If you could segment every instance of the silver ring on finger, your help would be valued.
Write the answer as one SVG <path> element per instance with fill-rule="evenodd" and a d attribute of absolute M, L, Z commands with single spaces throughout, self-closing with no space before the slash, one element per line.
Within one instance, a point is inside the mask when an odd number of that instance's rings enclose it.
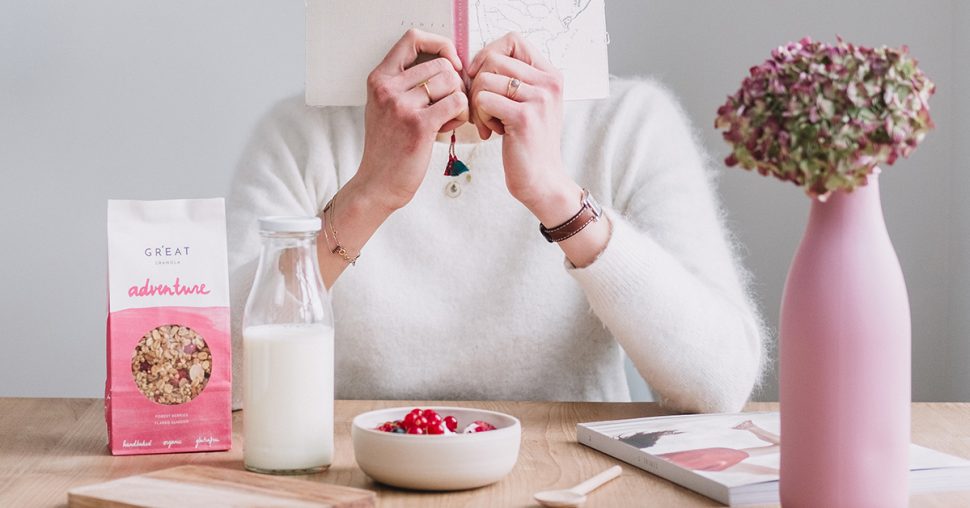
<path fill-rule="evenodd" d="M 510 77 L 507 88 L 506 95 L 509 99 L 514 99 L 515 96 L 522 82 L 519 79 Z"/>

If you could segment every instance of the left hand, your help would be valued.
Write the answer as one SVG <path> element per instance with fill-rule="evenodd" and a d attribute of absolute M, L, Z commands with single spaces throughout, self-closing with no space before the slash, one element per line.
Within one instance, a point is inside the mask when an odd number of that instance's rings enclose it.
<path fill-rule="evenodd" d="M 563 119 L 563 78 L 561 73 L 531 44 L 515 32 L 511 32 L 491 42 L 478 52 L 466 71 L 472 80 L 469 95 L 471 120 L 476 126 L 482 139 L 488 139 L 494 131 L 503 136 L 503 159 L 507 186 L 512 196 L 528 208 L 546 225 L 554 226 L 568 219 L 578 208 L 582 189 L 564 172 L 560 143 Z M 510 85 L 513 78 L 521 82 L 516 90 Z"/>

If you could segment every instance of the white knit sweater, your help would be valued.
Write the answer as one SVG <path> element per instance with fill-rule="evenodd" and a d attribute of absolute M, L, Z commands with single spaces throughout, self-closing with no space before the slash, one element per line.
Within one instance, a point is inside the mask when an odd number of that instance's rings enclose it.
<path fill-rule="evenodd" d="M 539 236 L 537 220 L 505 188 L 499 135 L 479 144 L 458 144 L 458 157 L 470 166 L 471 181 L 457 176 L 460 193 L 445 191 L 452 179 L 443 175 L 449 144 L 436 142 L 428 172 L 414 199 L 387 220 L 366 245 L 356 266 L 347 268 L 331 290 L 336 326 L 336 394 L 338 398 L 470 400 L 479 399 L 629 401 L 621 354 L 621 345 L 661 402 L 676 409 L 691 411 L 739 411 L 761 375 L 764 334 L 721 220 L 706 161 L 681 110 L 668 92 L 652 81 L 612 79 L 609 100 L 566 102 L 562 150 L 566 170 L 607 208 L 614 228 L 606 249 L 588 268 L 574 269 L 559 250 Z M 309 108 L 297 97 L 280 102 L 260 123 L 240 163 L 229 198 L 230 273 L 233 305 L 234 407 L 241 407 L 241 319 L 260 249 L 256 218 L 265 215 L 315 215 L 357 169 L 364 145 L 363 107 Z"/>

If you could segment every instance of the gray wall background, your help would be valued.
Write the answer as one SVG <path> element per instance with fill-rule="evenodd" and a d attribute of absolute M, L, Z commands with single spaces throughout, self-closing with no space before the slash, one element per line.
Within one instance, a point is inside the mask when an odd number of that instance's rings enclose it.
<path fill-rule="evenodd" d="M 303 2 L 298 0 L 122 1 L 0 0 L 0 170 L 3 193 L 0 217 L 4 238 L 0 252 L 0 396 L 101 396 L 103 392 L 106 266 L 105 200 L 111 198 L 154 199 L 226 195 L 232 169 L 257 118 L 278 98 L 301 91 L 303 80 Z M 912 158 L 887 169 L 882 182 L 885 216 L 907 279 L 913 314 L 913 395 L 915 400 L 970 400 L 970 205 L 970 99 L 956 91 L 970 89 L 970 6 L 958 0 L 913 3 L 904 0 L 845 2 L 752 1 L 707 2 L 607 0 L 611 72 L 620 75 L 654 75 L 673 89 L 694 121 L 699 137 L 718 165 L 727 148 L 712 127 L 715 108 L 736 89 L 749 66 L 763 61 L 773 47 L 805 35 L 831 42 L 837 34 L 860 44 L 908 44 L 939 89 L 931 104 L 937 127 Z M 787 266 L 802 234 L 809 203 L 797 188 L 734 169 L 721 171 L 720 190 L 768 323 L 774 329 Z M 776 372 L 772 369 L 757 399 L 777 400 Z M 636 388 L 638 398 L 650 397 L 641 382 Z"/>
<path fill-rule="evenodd" d="M 966 197 L 970 187 L 970 101 L 965 92 L 970 89 L 970 38 L 966 30 L 970 25 L 970 2 L 954 1 L 953 52 L 953 90 L 962 92 L 953 118 L 952 155 L 951 165 L 952 179 L 950 200 L 951 206 L 951 260 L 949 284 L 950 305 L 948 309 L 950 340 L 946 345 L 948 353 L 945 373 L 942 377 L 946 395 L 954 400 L 966 400 L 970 395 L 970 323 L 970 200 Z"/>

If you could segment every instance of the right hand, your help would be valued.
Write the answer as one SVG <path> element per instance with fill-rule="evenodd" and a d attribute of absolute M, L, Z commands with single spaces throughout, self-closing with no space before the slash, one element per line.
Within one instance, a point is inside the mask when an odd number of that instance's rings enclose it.
<path fill-rule="evenodd" d="M 460 75 L 462 65 L 453 42 L 446 37 L 410 28 L 390 50 L 382 61 L 367 77 L 367 103 L 365 107 L 365 138 L 363 158 L 354 182 L 376 201 L 391 211 L 401 208 L 409 202 L 419 187 L 427 171 L 434 142 L 438 133 L 454 129 L 468 121 L 468 104 L 463 81 Z M 420 53 L 436 54 L 440 57 L 409 67 Z M 428 92 L 422 84 L 426 81 L 428 85 Z"/>

